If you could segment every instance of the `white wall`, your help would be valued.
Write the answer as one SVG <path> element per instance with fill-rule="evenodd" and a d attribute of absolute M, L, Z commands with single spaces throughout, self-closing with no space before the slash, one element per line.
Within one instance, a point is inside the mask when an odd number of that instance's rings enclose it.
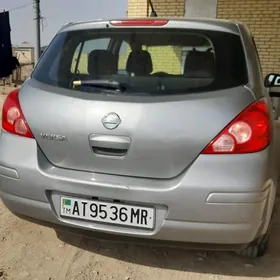
<path fill-rule="evenodd" d="M 32 61 L 32 49 L 30 48 L 31 49 L 25 48 L 27 49 L 16 49 L 15 51 L 15 55 L 19 61 L 20 64 L 27 63 L 31 63 Z"/>
<path fill-rule="evenodd" d="M 217 0 L 185 0 L 185 17 L 205 17 L 216 18 L 217 10 Z"/>

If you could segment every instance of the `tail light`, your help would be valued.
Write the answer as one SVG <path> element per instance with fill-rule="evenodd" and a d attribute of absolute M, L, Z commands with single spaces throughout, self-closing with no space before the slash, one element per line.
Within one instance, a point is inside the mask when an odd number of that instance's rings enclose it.
<path fill-rule="evenodd" d="M 19 91 L 19 89 L 15 89 L 17 90 L 12 91 L 7 97 L 4 103 L 2 113 L 2 128 L 6 131 L 13 134 L 30 138 L 34 138 L 28 125 L 26 121 L 20 106 L 18 97 Z"/>
<path fill-rule="evenodd" d="M 270 118 L 266 99 L 260 99 L 252 104 L 243 111 L 225 128 L 216 136 L 204 150 L 201 154 L 235 154 L 252 153 L 260 151 L 264 149 L 269 145 L 270 139 Z"/>
<path fill-rule="evenodd" d="M 165 20 L 147 19 L 133 19 L 129 20 L 122 20 L 110 21 L 110 24 L 114 26 L 163 26 L 165 25 L 170 21 L 166 20 Z"/>

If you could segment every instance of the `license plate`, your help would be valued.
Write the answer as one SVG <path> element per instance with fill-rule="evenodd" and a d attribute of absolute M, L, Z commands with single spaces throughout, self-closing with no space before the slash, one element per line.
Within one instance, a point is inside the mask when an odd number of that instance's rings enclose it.
<path fill-rule="evenodd" d="M 127 226 L 141 228 L 152 229 L 154 228 L 155 214 L 155 209 L 150 207 L 143 207 L 123 204 L 117 203 L 113 203 L 74 198 L 66 197 L 61 197 L 60 210 L 60 214 L 62 217 L 66 217 L 111 224 Z"/>

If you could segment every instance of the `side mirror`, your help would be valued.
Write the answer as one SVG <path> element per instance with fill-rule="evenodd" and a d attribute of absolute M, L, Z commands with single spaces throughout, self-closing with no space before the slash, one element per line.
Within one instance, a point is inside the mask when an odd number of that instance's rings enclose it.
<path fill-rule="evenodd" d="M 280 74 L 268 74 L 265 79 L 264 84 L 264 86 L 268 88 L 275 87 L 280 87 Z"/>
<path fill-rule="evenodd" d="M 264 84 L 265 87 L 268 88 L 269 88 L 269 93 L 270 97 L 280 97 L 280 75 L 278 74 L 268 74 L 265 79 Z"/>

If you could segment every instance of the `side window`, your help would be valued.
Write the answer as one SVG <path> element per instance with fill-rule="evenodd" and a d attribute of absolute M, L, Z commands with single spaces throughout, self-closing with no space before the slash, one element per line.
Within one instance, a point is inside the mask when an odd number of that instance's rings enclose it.
<path fill-rule="evenodd" d="M 127 61 L 130 53 L 131 52 L 131 48 L 129 44 L 125 41 L 123 41 L 121 45 L 119 55 L 118 68 L 118 72 L 119 74 L 123 74 L 127 75 L 126 68 Z"/>
<path fill-rule="evenodd" d="M 88 74 L 88 57 L 91 52 L 95 50 L 104 50 L 108 49 L 109 44 L 110 40 L 109 38 L 101 38 L 97 39 L 89 40 L 79 44 L 76 49 L 73 56 L 71 68 L 71 72 L 74 73 L 84 74 Z"/>

